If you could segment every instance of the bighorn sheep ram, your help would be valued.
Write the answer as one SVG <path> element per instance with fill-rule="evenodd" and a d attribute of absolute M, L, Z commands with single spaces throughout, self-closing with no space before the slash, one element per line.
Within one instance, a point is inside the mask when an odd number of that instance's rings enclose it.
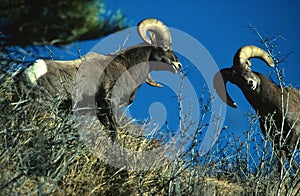
<path fill-rule="evenodd" d="M 97 103 L 94 106 L 98 107 L 97 114 L 102 124 L 114 130 L 114 121 L 112 111 L 112 94 L 113 88 L 122 75 L 127 75 L 122 80 L 121 88 L 115 92 L 114 99 L 117 95 L 120 105 L 130 104 L 133 100 L 138 89 L 143 81 L 152 86 L 161 87 L 161 85 L 152 80 L 149 74 L 151 70 L 165 70 L 177 73 L 181 71 L 181 64 L 172 50 L 172 44 L 170 31 L 162 22 L 156 19 L 145 19 L 139 23 L 137 29 L 140 36 L 145 42 L 126 49 L 115 54 L 105 55 L 93 53 L 89 53 L 80 59 L 68 61 L 38 60 L 30 67 L 25 70 L 22 74 L 30 84 L 37 84 L 47 90 L 53 95 L 58 95 L 65 99 L 69 99 L 75 94 L 76 100 L 71 100 L 76 103 L 76 107 L 84 107 L 89 105 L 89 101 Z M 145 34 L 149 31 L 150 38 Z"/>
<path fill-rule="evenodd" d="M 250 58 L 258 58 L 262 60 L 271 67 L 274 67 L 274 62 L 267 52 L 255 46 L 246 46 L 239 49 L 235 54 L 232 67 L 223 69 L 214 76 L 214 86 L 217 93 L 223 101 L 233 108 L 238 108 L 227 92 L 226 87 L 227 80 L 240 88 L 248 101 L 255 110 L 259 118 L 261 130 L 268 139 L 271 140 L 273 148 L 282 161 L 281 163 L 284 164 L 286 159 L 291 160 L 294 150 L 299 149 L 300 125 L 300 95 L 299 90 L 291 87 L 286 87 L 282 88 L 277 85 L 260 73 L 251 71 L 251 65 Z M 296 168 L 297 166 L 294 161 L 292 161 L 293 167 Z"/>

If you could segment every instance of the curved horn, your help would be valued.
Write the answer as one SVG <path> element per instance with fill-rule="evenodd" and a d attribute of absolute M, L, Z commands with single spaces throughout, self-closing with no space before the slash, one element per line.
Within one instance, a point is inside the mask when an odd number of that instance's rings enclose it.
<path fill-rule="evenodd" d="M 250 69 L 251 64 L 249 60 L 251 58 L 259 58 L 265 62 L 271 67 L 274 67 L 274 63 L 272 58 L 271 58 L 267 52 L 256 46 L 251 46 L 251 45 L 249 46 L 245 46 L 239 49 L 236 53 L 234 57 L 233 67 L 240 67 Z"/>
<path fill-rule="evenodd" d="M 216 73 L 214 77 L 213 83 L 214 87 L 216 90 L 216 92 L 222 100 L 230 106 L 234 108 L 237 108 L 237 104 L 232 100 L 227 91 L 226 84 L 227 82 L 232 80 L 234 74 L 232 69 L 228 68 L 225 68 Z"/>
<path fill-rule="evenodd" d="M 138 24 L 138 32 L 141 38 L 147 43 L 151 45 L 154 45 L 168 49 L 170 49 L 172 41 L 171 40 L 171 35 L 169 30 L 167 26 L 162 22 L 156 19 L 145 19 Z M 147 37 L 147 31 L 151 32 L 150 33 L 150 38 Z"/>
<path fill-rule="evenodd" d="M 163 86 L 155 81 L 151 78 L 150 73 L 149 73 L 146 80 L 145 80 L 147 84 L 148 84 L 155 87 L 163 87 Z"/>

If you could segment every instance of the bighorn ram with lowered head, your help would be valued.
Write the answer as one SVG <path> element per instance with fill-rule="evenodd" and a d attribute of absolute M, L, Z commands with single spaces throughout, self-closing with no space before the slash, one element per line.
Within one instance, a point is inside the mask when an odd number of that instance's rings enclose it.
<path fill-rule="evenodd" d="M 145 19 L 138 24 L 138 32 L 144 43 L 128 48 L 115 54 L 106 55 L 93 53 L 88 54 L 79 59 L 68 61 L 38 60 L 35 64 L 25 70 L 22 74 L 31 84 L 38 84 L 47 90 L 53 95 L 57 95 L 61 96 L 65 99 L 69 99 L 73 94 L 73 101 L 76 107 L 94 106 L 98 108 L 97 113 L 98 117 L 103 124 L 109 128 L 115 129 L 112 111 L 114 99 L 118 97 L 118 105 L 126 105 L 132 102 L 139 87 L 144 81 L 152 86 L 161 87 L 161 85 L 152 80 L 149 74 L 151 70 L 165 70 L 177 73 L 181 71 L 181 64 L 172 50 L 172 44 L 170 31 L 162 22 L 156 19 Z M 121 87 L 114 91 L 114 85 L 119 82 Z M 149 31 L 150 38 L 146 36 Z"/>
<path fill-rule="evenodd" d="M 250 58 L 258 58 L 262 60 L 271 67 L 274 67 L 274 62 L 267 52 L 255 46 L 246 46 L 239 49 L 235 54 L 232 67 L 223 69 L 214 76 L 214 86 L 217 93 L 223 101 L 233 108 L 237 108 L 236 104 L 229 95 L 226 89 L 226 84 L 228 80 L 240 88 L 248 101 L 255 110 L 259 118 L 261 130 L 268 139 L 271 140 L 273 148 L 282 160 L 283 165 L 286 159 L 291 160 L 294 150 L 299 149 L 300 129 L 300 91 L 291 87 L 286 87 L 282 88 L 270 80 L 260 73 L 251 71 L 251 65 Z M 294 161 L 293 163 L 294 168 L 297 167 Z"/>

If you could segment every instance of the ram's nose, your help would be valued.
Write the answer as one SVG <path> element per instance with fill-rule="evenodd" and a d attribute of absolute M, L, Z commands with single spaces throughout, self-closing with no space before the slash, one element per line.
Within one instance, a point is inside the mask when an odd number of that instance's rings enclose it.
<path fill-rule="evenodd" d="M 172 63 L 174 70 L 175 73 L 182 73 L 182 64 L 179 62 L 172 62 Z"/>

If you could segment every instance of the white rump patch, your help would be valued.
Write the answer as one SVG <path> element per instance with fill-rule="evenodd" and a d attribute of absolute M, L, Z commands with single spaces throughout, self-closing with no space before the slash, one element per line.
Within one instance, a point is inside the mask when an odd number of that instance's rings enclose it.
<path fill-rule="evenodd" d="M 24 72 L 24 73 L 26 77 L 32 84 L 36 84 L 36 81 L 42 76 L 47 73 L 47 66 L 44 60 L 40 59 L 37 59 L 34 64 L 27 68 Z"/>

